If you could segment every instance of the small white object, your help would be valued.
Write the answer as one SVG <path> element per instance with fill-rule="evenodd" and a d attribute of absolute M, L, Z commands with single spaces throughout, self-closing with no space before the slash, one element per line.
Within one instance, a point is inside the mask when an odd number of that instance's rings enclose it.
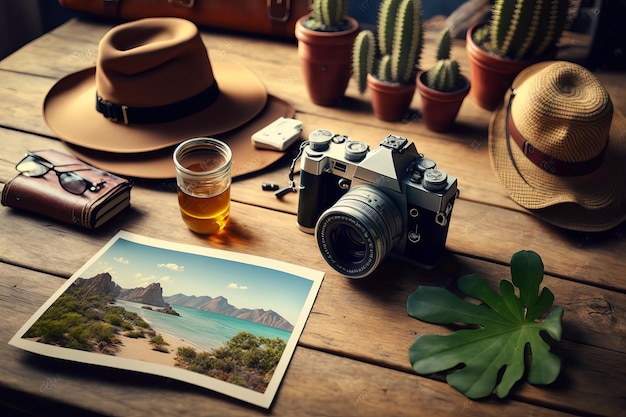
<path fill-rule="evenodd" d="M 302 129 L 302 123 L 298 120 L 286 117 L 281 117 L 263 128 L 252 135 L 252 142 L 257 148 L 264 149 L 269 149 L 283 151 L 296 141 L 300 136 Z"/>

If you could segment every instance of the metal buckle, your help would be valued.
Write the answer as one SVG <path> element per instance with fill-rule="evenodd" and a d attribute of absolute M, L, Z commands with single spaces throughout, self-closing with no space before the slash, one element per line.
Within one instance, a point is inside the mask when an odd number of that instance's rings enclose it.
<path fill-rule="evenodd" d="M 104 117 L 114 122 L 118 122 L 123 121 L 124 125 L 128 125 L 128 116 L 127 114 L 128 106 L 124 105 L 116 105 L 108 101 L 103 99 L 98 95 L 97 98 L 98 103 L 97 108 L 98 111 L 103 114 Z"/>
<path fill-rule="evenodd" d="M 285 22 L 289 19 L 290 13 L 290 0 L 267 0 L 267 15 L 270 20 L 280 22 Z M 282 15 L 279 14 L 282 13 Z"/>
<path fill-rule="evenodd" d="M 174 5 L 186 8 L 193 8 L 194 6 L 195 0 L 168 0 L 169 3 Z"/>

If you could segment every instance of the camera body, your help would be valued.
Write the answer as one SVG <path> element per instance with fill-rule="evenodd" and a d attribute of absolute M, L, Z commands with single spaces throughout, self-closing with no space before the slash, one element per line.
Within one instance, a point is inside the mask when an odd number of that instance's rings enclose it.
<path fill-rule="evenodd" d="M 311 133 L 302 153 L 297 224 L 301 231 L 315 234 L 321 252 L 327 263 L 340 273 L 352 278 L 361 278 L 370 274 L 389 252 L 425 268 L 434 268 L 443 257 L 452 209 L 458 193 L 456 178 L 437 168 L 434 161 L 419 154 L 414 144 L 402 136 L 388 135 L 376 150 L 370 151 L 367 144 L 323 129 L 319 129 Z"/>

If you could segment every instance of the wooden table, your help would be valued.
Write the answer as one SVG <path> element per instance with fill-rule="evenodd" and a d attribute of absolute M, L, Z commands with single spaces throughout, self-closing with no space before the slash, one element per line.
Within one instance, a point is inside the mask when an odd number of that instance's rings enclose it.
<path fill-rule="evenodd" d="M 288 158 L 261 174 L 233 183 L 232 224 L 225 238 L 203 238 L 188 231 L 179 216 L 176 196 L 169 181 L 135 181 L 131 210 L 93 233 L 40 217 L 5 208 L 0 209 L 0 347 L 2 404 L 16 412 L 133 415 L 196 415 L 463 416 L 553 416 L 576 415 L 626 416 L 626 227 L 598 235 L 562 231 L 536 219 L 510 199 L 492 171 L 487 150 L 487 129 L 490 113 L 477 107 L 471 97 L 464 102 L 454 130 L 447 134 L 430 133 L 418 117 L 392 124 L 374 119 L 367 96 L 360 96 L 351 82 L 344 102 L 337 108 L 318 107 L 309 102 L 300 71 L 295 43 L 204 31 L 204 39 L 213 57 L 241 62 L 253 69 L 267 86 L 269 92 L 292 102 L 304 124 L 304 136 L 316 128 L 327 128 L 375 145 L 390 132 L 414 140 L 419 150 L 458 178 L 461 194 L 453 212 L 444 262 L 434 271 L 424 271 L 400 262 L 385 262 L 370 280 L 351 280 L 334 272 L 322 259 L 313 237 L 296 230 L 297 195 L 291 193 L 281 200 L 261 190 L 261 182 L 286 183 Z M 30 354 L 6 343 L 37 308 L 120 229 L 155 238 L 276 258 L 324 271 L 325 278 L 274 404 L 268 412 L 196 387 L 164 378 L 59 361 Z M 470 400 L 446 384 L 443 375 L 419 376 L 412 371 L 407 350 L 417 336 L 424 333 L 444 334 L 451 329 L 423 323 L 406 315 L 406 299 L 420 284 L 452 286 L 457 278 L 468 273 L 483 275 L 493 285 L 508 277 L 511 254 L 523 249 L 535 250 L 542 258 L 547 272 L 543 284 L 555 293 L 555 305 L 564 307 L 564 340 L 552 348 L 564 361 L 559 379 L 547 388 L 518 383 L 509 399 Z M 98 41 L 112 24 L 73 20 L 29 44 L 0 63 L 0 111 L 1 159 L 17 162 L 27 150 L 46 148 L 65 149 L 42 119 L 41 106 L 46 93 L 60 77 L 95 64 Z M 626 74 L 599 73 L 616 106 L 626 112 Z M 433 63 L 435 33 L 428 32 L 421 65 L 427 68 Z M 0 179 L 3 184 L 14 175 L 13 164 L 1 162 Z M 467 72 L 468 65 L 463 44 L 456 43 L 453 52 Z M 412 110 L 421 108 L 417 95 Z"/>

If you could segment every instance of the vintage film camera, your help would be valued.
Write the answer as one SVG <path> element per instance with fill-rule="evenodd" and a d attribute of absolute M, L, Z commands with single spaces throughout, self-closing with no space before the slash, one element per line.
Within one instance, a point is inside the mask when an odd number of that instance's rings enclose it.
<path fill-rule="evenodd" d="M 328 264 L 343 275 L 353 278 L 362 278 L 370 274 L 390 252 L 425 268 L 434 268 L 443 257 L 453 204 L 458 194 L 457 179 L 437 168 L 434 161 L 419 154 L 414 144 L 403 137 L 390 135 L 382 141 L 377 149 L 370 151 L 367 144 L 323 129 L 312 131 L 302 153 L 297 224 L 301 231 L 315 234 L 322 255 Z"/>

